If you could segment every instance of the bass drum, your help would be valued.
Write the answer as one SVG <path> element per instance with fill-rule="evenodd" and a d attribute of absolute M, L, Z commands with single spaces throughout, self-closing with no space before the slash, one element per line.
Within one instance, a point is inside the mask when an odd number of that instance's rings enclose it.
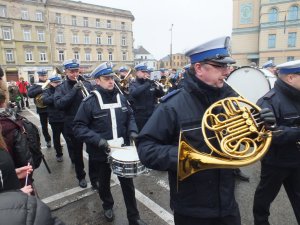
<path fill-rule="evenodd" d="M 260 70 L 252 67 L 242 67 L 238 69 L 233 71 L 229 76 L 226 82 L 240 95 L 253 103 L 256 103 L 258 99 L 265 95 L 271 88 L 270 84 L 264 73 Z"/>
<path fill-rule="evenodd" d="M 262 71 L 269 82 L 271 88 L 273 88 L 276 80 L 277 80 L 277 76 L 276 76 L 268 70 L 266 69 L 260 69 L 260 71 Z"/>

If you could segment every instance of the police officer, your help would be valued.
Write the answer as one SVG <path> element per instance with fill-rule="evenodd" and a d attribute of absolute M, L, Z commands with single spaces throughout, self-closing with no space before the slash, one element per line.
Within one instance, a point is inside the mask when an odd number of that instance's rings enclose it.
<path fill-rule="evenodd" d="M 111 169 L 107 159 L 109 150 L 109 146 L 108 142 L 114 142 L 114 145 L 120 146 L 129 144 L 129 136 L 136 139 L 137 133 L 137 129 L 132 112 L 124 96 L 120 94 L 118 90 L 114 86 L 114 75 L 111 63 L 107 62 L 99 65 L 92 73 L 97 83 L 95 90 L 91 95 L 82 102 L 75 118 L 74 132 L 77 137 L 86 143 L 89 156 L 89 161 L 91 168 L 96 169 L 99 175 L 99 194 L 100 198 L 103 202 L 104 215 L 107 221 L 113 221 L 113 207 L 114 203 L 110 188 Z M 141 220 L 137 208 L 135 196 L 134 186 L 132 178 L 118 177 L 122 190 L 127 211 L 127 215 L 130 225 L 141 225 L 146 223 Z"/>
<path fill-rule="evenodd" d="M 91 84 L 79 77 L 79 71 L 80 63 L 75 59 L 71 60 L 66 60 L 63 64 L 66 75 L 66 78 L 61 85 L 60 85 L 55 89 L 54 100 L 55 107 L 59 109 L 64 111 L 65 116 L 64 121 L 64 129 L 66 137 L 66 141 L 69 153 L 71 153 L 71 159 L 75 166 L 76 176 L 79 181 L 79 186 L 83 188 L 87 187 L 87 183 L 85 179 L 86 174 L 84 170 L 83 153 L 83 142 L 74 137 L 73 130 L 73 121 L 78 109 L 81 102 L 84 97 L 84 88 L 89 91 L 92 89 Z M 77 80 L 83 80 L 80 82 Z"/>
<path fill-rule="evenodd" d="M 34 98 L 34 101 L 36 105 L 36 109 L 38 114 L 39 114 L 41 126 L 42 128 L 42 132 L 46 142 L 47 147 L 50 148 L 51 146 L 51 138 L 48 131 L 48 115 L 47 106 L 38 104 L 37 103 L 36 97 L 42 94 L 44 90 L 42 88 L 48 78 L 48 73 L 47 71 L 42 69 L 42 70 L 37 71 L 38 75 L 39 82 L 32 85 L 28 90 L 28 95 L 30 98 Z"/>
<path fill-rule="evenodd" d="M 273 60 L 270 60 L 268 61 L 262 65 L 262 68 L 267 70 L 271 72 L 272 74 L 277 75 L 276 66 L 273 62 Z"/>
<path fill-rule="evenodd" d="M 61 76 L 55 73 L 49 76 L 50 86 L 43 92 L 42 96 L 42 100 L 45 105 L 47 105 L 49 120 L 52 130 L 54 147 L 56 151 L 56 158 L 57 162 L 62 162 L 63 160 L 63 156 L 62 147 L 60 139 L 61 134 L 64 134 L 63 135 L 66 140 L 66 137 L 64 131 L 64 111 L 60 110 L 54 106 L 54 98 L 55 88 L 62 83 L 62 81 Z M 71 155 L 70 152 L 69 155 Z"/>
<path fill-rule="evenodd" d="M 191 176 L 177 185 L 178 142 L 180 130 L 185 130 L 184 134 L 189 143 L 197 149 L 207 152 L 212 152 L 205 143 L 200 127 L 202 118 L 207 108 L 212 104 L 217 101 L 236 94 L 228 85 L 224 83 L 224 79 L 228 76 L 228 64 L 233 60 L 229 57 L 228 46 L 229 37 L 221 37 L 198 46 L 185 53 L 190 57 L 191 65 L 184 82 L 184 88 L 176 90 L 163 97 L 161 102 L 140 133 L 137 140 L 138 151 L 141 162 L 147 167 L 158 170 L 168 171 L 169 177 L 171 201 L 170 205 L 174 213 L 174 220 L 176 225 L 209 225 L 213 224 L 224 225 L 241 225 L 239 209 L 235 199 L 234 193 L 235 181 L 232 169 L 211 169 L 202 171 Z"/>
<path fill-rule="evenodd" d="M 152 80 L 150 80 L 150 75 L 146 63 L 142 63 L 135 66 L 136 73 L 136 77 L 135 81 L 131 82 L 129 86 L 129 101 L 132 102 L 133 107 L 135 116 L 135 120 L 140 131 L 148 119 L 151 115 L 157 103 L 159 97 L 163 96 L 164 93 L 160 86 L 156 86 Z"/>
<path fill-rule="evenodd" d="M 284 186 L 291 204 L 293 208 L 298 224 L 300 224 L 300 147 L 299 143 L 300 139 L 300 60 L 296 60 L 281 64 L 277 66 L 279 76 L 273 88 L 264 96 L 258 100 L 258 105 L 272 109 L 276 118 L 278 132 L 273 135 L 273 139 L 269 150 L 261 162 L 261 179 L 256 190 L 254 198 L 254 204 L 253 208 L 255 225 L 265 225 L 269 224 L 268 219 L 270 212 L 270 205 L 276 197 L 282 185 Z"/>

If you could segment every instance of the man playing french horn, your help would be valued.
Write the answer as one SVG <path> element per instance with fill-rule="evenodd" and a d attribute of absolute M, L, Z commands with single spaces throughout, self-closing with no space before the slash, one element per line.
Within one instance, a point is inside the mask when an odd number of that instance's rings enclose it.
<path fill-rule="evenodd" d="M 34 98 L 34 102 L 36 105 L 36 109 L 38 114 L 39 114 L 42 131 L 44 137 L 48 148 L 52 147 L 51 146 L 51 138 L 48 131 L 48 115 L 47 106 L 43 104 L 42 99 L 42 94 L 44 90 L 49 87 L 48 86 L 49 82 L 47 82 L 48 76 L 48 72 L 45 70 L 40 70 L 36 73 L 38 73 L 38 79 L 39 79 L 38 83 L 33 84 L 28 90 L 28 95 L 30 98 Z"/>
<path fill-rule="evenodd" d="M 217 153 L 213 152 L 207 140 L 219 147 L 218 138 L 223 136 L 227 138 L 226 133 L 232 130 L 239 132 L 241 128 L 232 123 L 229 130 L 224 129 L 219 135 L 211 130 L 207 133 L 213 135 L 209 138 L 202 132 L 206 119 L 206 111 L 221 100 L 238 98 L 227 98 L 237 96 L 233 89 L 223 81 L 229 74 L 229 68 L 228 64 L 234 62 L 229 53 L 229 37 L 221 37 L 198 46 L 185 53 L 191 59 L 191 65 L 184 82 L 184 88 L 173 91 L 161 99 L 161 102 L 141 131 L 137 139 L 138 151 L 141 162 L 147 167 L 157 170 L 168 171 L 171 196 L 170 204 L 174 214 L 175 225 L 241 225 L 241 220 L 238 205 L 234 197 L 235 180 L 233 171 L 234 165 L 230 158 L 225 159 L 221 157 L 217 158 Z M 227 100 L 224 104 L 224 109 L 220 108 L 212 109 L 208 122 L 212 123 L 214 119 L 226 122 L 227 114 L 234 118 L 234 114 L 241 111 L 237 100 Z M 270 138 L 267 132 L 264 138 L 259 136 L 265 132 L 259 110 L 257 114 L 253 115 L 254 121 L 248 120 L 242 127 L 251 127 L 251 131 L 259 129 L 255 136 L 263 142 L 267 143 L 266 147 L 270 144 Z M 181 154 L 180 148 L 188 148 L 183 140 L 187 140 L 195 150 Z M 274 122 L 274 118 L 269 109 L 263 111 L 267 116 L 269 123 Z M 208 161 L 213 161 L 213 165 L 203 164 L 201 159 L 197 160 L 198 154 L 204 157 Z M 242 114 L 247 118 L 252 112 Z M 252 140 L 246 137 L 245 142 L 250 141 L 250 146 Z M 235 145 L 238 141 L 233 141 L 229 146 Z M 220 113 L 216 117 L 211 113 Z M 239 148 L 236 153 L 241 154 Z M 229 150 L 229 154 L 235 154 Z M 214 157 L 210 158 L 212 153 Z"/>

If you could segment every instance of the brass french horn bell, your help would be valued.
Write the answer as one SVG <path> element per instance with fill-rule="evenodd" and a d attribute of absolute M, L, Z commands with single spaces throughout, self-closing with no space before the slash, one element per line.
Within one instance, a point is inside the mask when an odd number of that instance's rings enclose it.
<path fill-rule="evenodd" d="M 202 125 L 201 130 L 206 144 L 212 152 L 208 153 L 196 149 L 189 145 L 185 139 L 182 130 L 180 134 L 178 154 L 178 168 L 177 172 L 178 180 L 181 181 L 194 174 L 202 170 L 218 168 L 237 168 L 251 164 L 262 158 L 267 151 L 271 143 L 272 138 L 271 131 L 267 130 L 259 117 L 260 107 L 241 97 L 230 97 L 216 102 L 207 109 L 202 119 Z"/>

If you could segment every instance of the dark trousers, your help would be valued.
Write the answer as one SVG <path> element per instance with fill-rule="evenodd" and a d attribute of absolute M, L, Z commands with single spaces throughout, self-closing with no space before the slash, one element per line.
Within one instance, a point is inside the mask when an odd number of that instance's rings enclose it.
<path fill-rule="evenodd" d="M 65 138 L 67 145 L 68 150 L 72 163 L 76 164 L 75 165 L 75 170 L 77 179 L 80 180 L 84 178 L 85 178 L 86 174 L 84 170 L 83 153 L 83 142 L 79 141 L 73 134 L 72 130 L 69 125 L 71 125 L 65 122 L 64 125 Z"/>
<path fill-rule="evenodd" d="M 66 140 L 66 138 L 64 132 L 64 123 L 62 122 L 54 122 L 50 123 L 52 130 L 53 141 L 54 147 L 56 151 L 56 156 L 59 157 L 63 155 L 61 142 L 60 140 L 61 134 L 63 135 Z"/>
<path fill-rule="evenodd" d="M 96 167 L 98 168 L 99 186 L 99 196 L 103 203 L 102 205 L 104 210 L 105 209 L 112 209 L 114 204 L 114 201 L 111 193 L 110 186 L 111 172 L 111 168 L 109 163 L 99 161 L 91 159 L 89 159 L 92 164 L 94 164 L 94 168 Z M 129 221 L 133 221 L 138 219 L 140 218 L 137 206 L 135 195 L 135 190 L 132 177 L 130 178 L 118 177 L 121 187 L 126 207 L 127 211 L 127 217 Z"/>
<path fill-rule="evenodd" d="M 294 211 L 298 224 L 300 224 L 300 168 L 285 168 L 268 165 L 262 163 L 261 168 L 261 179 L 255 193 L 253 210 L 254 216 L 254 221 L 255 225 L 269 225 L 268 218 L 270 214 L 270 206 L 273 201 L 276 197 L 282 185 L 283 184 L 289 199 Z"/>
<path fill-rule="evenodd" d="M 223 217 L 213 218 L 197 218 L 186 216 L 180 215 L 176 213 L 174 213 L 174 219 L 175 225 L 241 225 L 241 220 L 239 212 L 238 213 L 237 215 L 231 215 Z"/>
<path fill-rule="evenodd" d="M 42 132 L 46 142 L 52 141 L 51 140 L 51 138 L 48 131 L 48 113 L 46 112 L 42 112 L 44 113 L 39 113 L 40 121 L 42 129 Z"/>
<path fill-rule="evenodd" d="M 29 102 L 27 93 L 22 93 L 21 96 L 22 94 L 21 99 L 21 105 L 23 109 L 25 107 L 25 103 L 26 103 L 26 107 L 29 108 Z"/>

